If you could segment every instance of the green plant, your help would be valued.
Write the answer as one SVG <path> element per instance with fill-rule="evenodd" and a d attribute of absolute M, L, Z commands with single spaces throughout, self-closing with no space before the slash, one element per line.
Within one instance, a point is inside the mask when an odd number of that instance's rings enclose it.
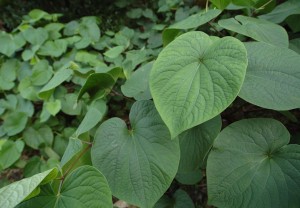
<path fill-rule="evenodd" d="M 0 102 L 0 170 L 17 167 L 23 170 L 25 178 L 0 189 L 0 206 L 21 208 L 36 207 L 113 207 L 112 195 L 118 199 L 139 207 L 196 207 L 184 187 L 171 191 L 175 180 L 181 184 L 194 185 L 207 178 L 208 204 L 219 207 L 300 207 L 300 148 L 298 144 L 289 144 L 290 134 L 283 124 L 272 118 L 239 119 L 222 129 L 222 113 L 234 107 L 237 101 L 243 99 L 245 103 L 281 113 L 295 122 L 299 122 L 291 110 L 300 108 L 299 38 L 289 39 L 292 35 L 281 25 L 288 24 L 293 31 L 297 31 L 291 20 L 284 20 L 292 14 L 300 15 L 300 2 L 291 0 L 278 5 L 270 1 L 214 1 L 204 9 L 178 1 L 160 0 L 157 5 L 152 3 L 153 9 L 141 7 L 133 8 L 127 12 L 128 21 L 135 30 L 124 26 L 119 32 L 100 31 L 101 18 L 85 17 L 65 24 L 58 22 L 59 14 L 52 14 L 39 10 L 32 10 L 12 33 L 0 32 L 1 57 L 0 80 L 1 97 Z M 237 8 L 240 13 L 232 19 L 230 10 Z M 122 8 L 127 5 L 126 1 L 117 1 L 116 6 Z M 294 38 L 300 35 L 296 32 L 292 32 Z M 22 155 L 31 155 L 28 161 Z"/>

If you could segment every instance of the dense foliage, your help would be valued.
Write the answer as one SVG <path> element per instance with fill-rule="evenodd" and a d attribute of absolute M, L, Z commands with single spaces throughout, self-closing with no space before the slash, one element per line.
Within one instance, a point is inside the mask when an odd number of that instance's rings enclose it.
<path fill-rule="evenodd" d="M 10 32 L 0 31 L 0 169 L 1 173 L 0 206 L 9 208 L 56 207 L 110 207 L 125 203 L 139 207 L 219 207 L 300 207 L 300 146 L 290 142 L 291 133 L 295 143 L 299 143 L 297 136 L 300 132 L 298 119 L 300 103 L 300 28 L 297 22 L 300 15 L 300 1 L 294 0 L 281 2 L 262 0 L 227 0 L 195 1 L 164 0 L 143 2 L 119 0 L 111 3 L 110 7 L 125 14 L 113 22 L 125 24 L 111 27 L 103 16 L 86 16 L 68 22 L 60 21 L 63 15 L 59 13 L 49 13 L 39 9 L 34 9 L 24 16 L 21 23 Z M 245 105 L 271 113 L 246 115 Z M 16 173 L 21 174 L 17 181 L 9 176 Z M 190 190 L 192 186 L 196 196 Z M 236 113 L 243 115 L 236 118 Z"/>

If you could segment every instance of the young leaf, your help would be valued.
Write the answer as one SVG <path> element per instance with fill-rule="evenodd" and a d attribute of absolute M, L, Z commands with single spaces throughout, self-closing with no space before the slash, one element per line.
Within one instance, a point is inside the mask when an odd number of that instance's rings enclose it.
<path fill-rule="evenodd" d="M 150 76 L 150 89 L 156 107 L 162 118 L 170 130 L 172 138 L 186 130 L 202 123 L 214 117 L 224 110 L 236 97 L 242 85 L 246 71 L 247 63 L 246 49 L 240 41 L 232 37 L 218 38 L 213 36 L 211 37 L 201 32 L 189 32 L 180 36 L 168 45 L 159 55 L 153 66 Z"/>
<path fill-rule="evenodd" d="M 42 173 L 37 174 L 29 178 L 22 179 L 21 181 L 18 181 L 11 184 L 0 189 L 0 207 L 11 208 L 13 208 L 21 202 L 29 195 L 31 194 L 31 192 L 41 184 L 46 183 L 55 178 L 57 174 L 57 169 L 52 169 L 46 171 Z"/>
<path fill-rule="evenodd" d="M 82 142 L 81 140 L 76 138 L 71 137 L 70 136 L 68 145 L 61 160 L 61 167 L 62 167 L 69 161 L 79 152 L 82 150 Z"/>
<path fill-rule="evenodd" d="M 273 119 L 257 118 L 252 119 L 247 119 L 236 122 L 228 126 L 220 133 L 216 139 L 212 150 L 208 157 L 207 166 L 208 203 L 218 207 L 229 207 L 233 208 L 242 207 L 300 207 L 300 202 L 299 194 L 300 190 L 300 178 L 299 174 L 300 168 L 300 146 L 292 144 L 288 145 L 290 137 L 288 130 L 279 122 Z"/>
<path fill-rule="evenodd" d="M 243 99 L 251 103 L 259 106 L 265 108 L 277 110 L 288 110 L 300 107 L 300 96 L 299 92 L 300 88 L 300 76 L 299 72 L 300 60 L 300 55 L 290 49 L 278 47 L 264 43 L 255 42 L 251 43 L 245 43 L 247 50 L 249 63 L 246 75 L 246 77 L 239 95 Z"/>
<path fill-rule="evenodd" d="M 230 30 L 241 34 L 252 38 L 255 40 L 264 42 L 272 44 L 281 47 L 288 47 L 289 43 L 288 35 L 285 29 L 279 25 L 273 23 L 268 21 L 255 18 L 251 17 L 241 16 L 243 15 L 238 15 L 234 17 L 236 18 L 224 19 L 220 20 L 218 23 L 220 26 L 228 30 Z"/>
<path fill-rule="evenodd" d="M 106 121 L 99 127 L 95 136 L 95 142 L 91 151 L 93 165 L 99 169 L 105 175 L 114 196 L 131 204 L 143 207 L 152 207 L 156 201 L 160 198 L 170 185 L 176 173 L 178 166 L 180 154 L 178 140 L 171 140 L 170 135 L 167 128 L 161 119 L 152 102 L 153 101 L 137 101 L 132 107 L 129 117 L 131 124 L 131 129 L 128 129 L 125 122 L 118 118 L 113 118 Z"/>
<path fill-rule="evenodd" d="M 180 33 L 181 30 L 195 29 L 205 24 L 215 18 L 219 15 L 221 14 L 221 10 L 215 9 L 214 10 L 210 10 L 206 11 L 204 10 L 196 14 L 194 14 L 186 18 L 181 21 L 171 25 L 170 27 L 164 30 L 162 35 L 163 37 L 163 42 L 164 46 L 165 46 L 175 39 Z"/>
<path fill-rule="evenodd" d="M 60 192 L 56 195 L 53 191 L 49 186 L 42 189 L 42 193 L 40 195 L 23 202 L 16 208 L 50 207 L 53 208 L 64 208 L 69 207 L 88 208 L 86 207 L 95 208 L 101 208 L 112 207 L 112 198 L 110 189 L 105 178 L 96 168 L 89 166 L 81 166 L 73 171 L 66 178 L 62 185 Z"/>
<path fill-rule="evenodd" d="M 78 136 L 88 131 L 94 127 L 98 124 L 98 122 L 102 120 L 107 110 L 107 106 L 105 102 L 102 100 L 96 100 L 89 108 L 84 118 L 75 133 L 77 137 Z"/>
<path fill-rule="evenodd" d="M 89 76 L 86 81 L 82 88 L 80 90 L 77 100 L 78 100 L 87 92 L 90 96 L 92 101 L 93 100 L 100 98 L 99 99 L 103 97 L 107 92 L 111 90 L 111 89 L 115 83 L 115 80 L 110 74 L 106 73 L 94 73 L 90 75 Z"/>
<path fill-rule="evenodd" d="M 118 57 L 124 50 L 124 47 L 122 46 L 117 46 L 112 48 L 111 48 L 107 51 L 104 53 L 104 55 L 112 59 L 114 59 Z"/>
<path fill-rule="evenodd" d="M 39 95 L 42 99 L 48 99 L 51 94 L 52 94 L 51 91 L 52 90 L 56 87 L 58 86 L 66 80 L 73 74 L 73 70 L 70 69 L 66 67 L 64 67 L 64 68 L 55 73 L 51 80 L 40 90 Z"/>

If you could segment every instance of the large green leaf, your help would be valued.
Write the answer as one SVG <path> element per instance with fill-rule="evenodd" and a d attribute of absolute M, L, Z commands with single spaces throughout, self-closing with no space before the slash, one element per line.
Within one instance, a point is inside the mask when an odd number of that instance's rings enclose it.
<path fill-rule="evenodd" d="M 215 140 L 213 148 L 208 158 L 207 167 L 208 203 L 218 207 L 228 207 L 232 208 L 245 207 L 270 207 L 274 208 L 289 207 L 300 207 L 300 201 L 299 195 L 300 191 L 300 145 L 288 145 L 290 136 L 288 130 L 278 121 L 271 119 L 262 119 L 256 118 L 252 119 L 242 120 L 234 123 L 224 129 Z"/>
<path fill-rule="evenodd" d="M 81 166 L 73 171 L 67 176 L 62 185 L 61 189 L 58 194 L 55 194 L 49 186 L 42 189 L 42 191 L 40 195 L 33 198 L 20 204 L 17 208 L 41 208 L 39 207 L 48 208 L 67 208 L 71 207 L 78 208 L 107 208 L 112 207 L 112 199 L 111 192 L 108 186 L 107 182 L 105 178 L 96 168 L 89 166 Z"/>
<path fill-rule="evenodd" d="M 299 72 L 300 60 L 300 55 L 290 49 L 278 47 L 263 43 L 254 42 L 252 43 L 245 43 L 247 50 L 249 63 L 246 75 L 246 77 L 241 90 L 239 96 L 249 102 L 264 108 L 279 110 L 287 110 L 300 107 L 300 96 L 299 92 L 300 88 L 300 76 Z"/>
<path fill-rule="evenodd" d="M 51 180 L 55 178 L 57 174 L 57 169 L 52 169 L 46 171 L 42 173 L 37 174 L 29 178 L 22 179 L 21 181 L 18 181 L 11 184 L 0 189 L 0 207 L 7 208 L 13 208 L 21 202 L 36 189 L 39 185 L 40 184 L 47 183 Z"/>
<path fill-rule="evenodd" d="M 180 134 L 179 137 L 180 150 L 181 154 L 179 166 L 176 178 L 179 182 L 186 184 L 192 184 L 199 181 L 196 180 L 201 178 L 201 169 L 205 168 L 206 162 L 206 158 L 210 149 L 212 146 L 214 140 L 220 131 L 222 123 L 220 118 L 222 117 L 218 116 L 204 123 L 194 127 Z M 199 177 L 191 177 L 195 174 L 192 173 L 196 173 Z"/>
<path fill-rule="evenodd" d="M 275 23 L 280 23 L 284 21 L 288 16 L 295 14 L 300 14 L 300 1 L 298 0 L 289 0 L 279 5 L 273 10 L 269 13 L 262 15 L 258 16 L 259 18 L 268 20 Z"/>
<path fill-rule="evenodd" d="M 273 23 L 265 20 L 239 15 L 238 15 L 234 17 L 236 18 L 224 19 L 220 20 L 218 23 L 220 26 L 224 28 L 241 34 L 252 38 L 255 40 L 264 42 L 283 47 L 288 47 L 289 43 L 289 40 L 288 35 L 284 28 L 279 25 Z"/>
<path fill-rule="evenodd" d="M 161 119 L 152 102 L 153 101 L 137 101 L 132 107 L 129 117 L 132 127 L 128 129 L 125 122 L 118 118 L 113 118 L 106 121 L 99 127 L 95 136 L 95 142 L 92 148 L 92 159 L 93 165 L 99 169 L 106 176 L 113 195 L 131 204 L 143 207 L 152 207 L 157 200 L 162 196 L 169 186 L 175 176 L 179 162 L 180 153 L 178 140 L 171 140 L 170 135 L 167 128 Z"/>
<path fill-rule="evenodd" d="M 209 36 L 201 32 L 190 32 L 180 36 L 168 45 L 159 55 L 153 66 L 150 76 L 150 89 L 156 107 L 162 118 L 170 130 L 172 138 L 176 137 L 177 135 L 186 130 L 202 123 L 214 117 L 224 110 L 236 97 L 242 85 L 246 71 L 247 63 L 246 49 L 240 41 L 231 37 L 218 38 L 213 36 Z"/>

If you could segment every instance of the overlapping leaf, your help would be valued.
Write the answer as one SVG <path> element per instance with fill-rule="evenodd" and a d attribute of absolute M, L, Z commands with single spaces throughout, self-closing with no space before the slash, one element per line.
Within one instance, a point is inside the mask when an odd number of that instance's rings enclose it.
<path fill-rule="evenodd" d="M 224 110 L 236 97 L 242 85 L 246 71 L 247 63 L 246 50 L 242 43 L 236 39 L 231 37 L 227 37 L 220 39 L 213 36 L 211 37 L 201 32 L 189 32 L 179 37 L 172 42 L 161 52 L 152 69 L 150 76 L 150 89 L 156 107 L 162 118 L 170 130 L 172 138 L 176 137 L 177 135 L 186 130 L 202 123 L 214 117 Z"/>

